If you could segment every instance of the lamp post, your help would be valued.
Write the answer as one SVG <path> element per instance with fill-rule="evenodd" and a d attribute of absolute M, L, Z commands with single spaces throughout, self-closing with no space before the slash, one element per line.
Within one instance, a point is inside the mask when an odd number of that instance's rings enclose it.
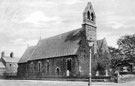
<path fill-rule="evenodd" d="M 93 42 L 91 40 L 89 43 L 90 50 L 90 54 L 89 63 L 89 79 L 88 86 L 90 86 L 91 82 L 91 62 L 92 58 L 91 60 L 92 49 L 91 51 L 93 44 Z"/>

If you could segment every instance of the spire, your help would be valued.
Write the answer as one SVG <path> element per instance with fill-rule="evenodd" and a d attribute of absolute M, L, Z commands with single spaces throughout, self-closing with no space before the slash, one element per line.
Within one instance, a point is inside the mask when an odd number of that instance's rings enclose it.
<path fill-rule="evenodd" d="M 88 2 L 86 7 L 85 8 L 84 12 L 86 12 L 86 11 L 91 9 L 92 7 L 92 6 L 91 2 Z"/>
<path fill-rule="evenodd" d="M 92 2 L 88 2 L 88 3 L 85 9 L 84 8 L 83 17 L 83 24 L 87 24 L 93 26 L 95 26 L 96 22 L 96 17 L 95 13 L 93 9 L 93 7 L 91 3 Z"/>
<path fill-rule="evenodd" d="M 85 29 L 86 33 L 86 37 L 88 41 L 92 41 L 95 42 L 96 40 L 96 27 L 97 29 L 96 24 L 96 16 L 92 5 L 91 2 L 88 2 L 87 5 L 84 10 L 83 15 L 83 22 L 82 27 Z"/>

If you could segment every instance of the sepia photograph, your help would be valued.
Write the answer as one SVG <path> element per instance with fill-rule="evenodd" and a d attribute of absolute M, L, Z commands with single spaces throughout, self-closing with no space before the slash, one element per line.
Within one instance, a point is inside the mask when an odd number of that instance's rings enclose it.
<path fill-rule="evenodd" d="M 135 0 L 0 0 L 0 86 L 134 86 L 135 84 Z"/>

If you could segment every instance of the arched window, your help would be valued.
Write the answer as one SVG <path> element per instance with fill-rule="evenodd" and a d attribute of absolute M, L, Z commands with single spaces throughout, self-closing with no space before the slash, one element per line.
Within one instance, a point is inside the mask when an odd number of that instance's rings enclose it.
<path fill-rule="evenodd" d="M 61 74 L 60 73 L 60 68 L 58 67 L 57 66 L 56 71 L 57 75 Z"/>
<path fill-rule="evenodd" d="M 73 60 L 69 59 L 67 61 L 67 70 L 71 71 L 72 67 L 72 63 L 71 65 L 72 61 Z"/>
<path fill-rule="evenodd" d="M 49 60 L 47 60 L 46 65 L 47 72 L 49 72 Z"/>
<path fill-rule="evenodd" d="M 91 20 L 90 19 L 90 12 L 88 10 L 87 15 L 87 19 Z"/>
<path fill-rule="evenodd" d="M 38 62 L 38 70 L 40 73 L 41 69 L 41 62 Z"/>
<path fill-rule="evenodd" d="M 91 20 L 94 21 L 94 15 L 95 14 L 91 13 Z"/>
<path fill-rule="evenodd" d="M 31 72 L 34 72 L 34 65 L 32 61 L 30 64 L 30 68 Z"/>

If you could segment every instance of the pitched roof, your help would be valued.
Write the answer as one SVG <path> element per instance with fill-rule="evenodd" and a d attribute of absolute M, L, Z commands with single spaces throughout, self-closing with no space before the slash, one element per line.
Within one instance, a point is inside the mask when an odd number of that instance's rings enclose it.
<path fill-rule="evenodd" d="M 22 57 L 19 61 L 18 63 L 24 63 L 30 60 L 42 59 L 46 58 L 64 56 L 70 55 L 74 55 L 76 54 L 79 47 L 79 44 L 78 44 L 81 39 L 80 39 L 82 35 L 82 31 L 85 30 L 81 28 L 79 29 L 68 32 L 55 36 L 48 38 L 40 40 L 36 46 L 28 47 Z M 105 39 L 101 39 L 103 40 L 97 40 L 96 45 L 96 51 L 102 52 L 104 51 L 108 51 L 108 49 L 107 44 Z"/>
<path fill-rule="evenodd" d="M 5 68 L 4 64 L 1 62 L 0 63 L 0 68 Z"/>
<path fill-rule="evenodd" d="M 27 61 L 30 57 L 35 48 L 35 46 L 30 46 L 32 47 L 27 47 L 27 48 L 24 53 L 22 57 L 20 59 L 18 63 L 23 63 L 27 62 Z"/>
<path fill-rule="evenodd" d="M 12 57 L 12 58 L 9 56 L 5 56 L 1 58 L 6 62 L 18 62 L 19 60 L 20 59 L 16 57 Z"/>
<path fill-rule="evenodd" d="M 103 39 L 99 40 L 97 40 L 97 43 L 98 49 L 102 47 L 103 41 Z"/>
<path fill-rule="evenodd" d="M 31 58 L 29 58 L 29 60 L 44 59 L 44 58 L 57 57 L 61 56 L 74 55 L 76 54 L 79 47 L 79 44 L 78 44 L 80 40 L 82 30 L 84 29 L 81 28 L 79 29 L 68 32 L 55 36 L 48 38 L 40 40 L 35 49 L 32 55 L 31 54 Z"/>
<path fill-rule="evenodd" d="M 5 67 L 1 59 L 0 60 L 0 68 L 5 68 Z"/>
<path fill-rule="evenodd" d="M 109 51 L 107 43 L 105 37 L 104 39 L 98 40 L 97 41 L 97 49 L 100 53 L 102 51 L 103 54 L 105 52 L 109 53 Z"/>

